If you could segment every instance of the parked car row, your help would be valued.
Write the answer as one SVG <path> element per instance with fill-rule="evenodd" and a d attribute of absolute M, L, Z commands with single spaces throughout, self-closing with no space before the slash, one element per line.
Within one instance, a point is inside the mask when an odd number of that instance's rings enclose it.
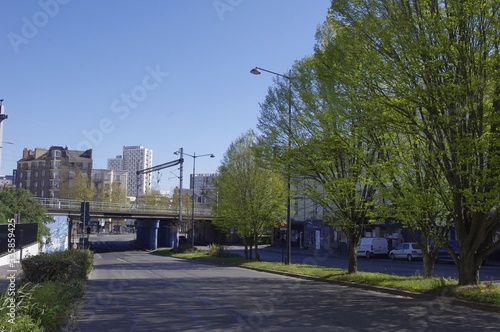
<path fill-rule="evenodd" d="M 405 259 L 409 261 L 416 259 L 423 259 L 422 251 L 418 244 L 410 242 L 406 243 L 401 243 L 393 249 L 389 251 L 389 248 L 387 239 L 378 237 L 371 237 L 369 238 L 361 238 L 358 244 L 357 256 L 363 257 L 370 258 L 374 256 L 388 256 L 392 259 Z"/>

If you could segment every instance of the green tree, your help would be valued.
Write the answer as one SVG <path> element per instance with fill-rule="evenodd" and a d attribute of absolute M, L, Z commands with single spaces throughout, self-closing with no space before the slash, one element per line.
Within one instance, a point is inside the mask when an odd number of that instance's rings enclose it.
<path fill-rule="evenodd" d="M 344 40 L 351 40 L 351 44 L 344 43 L 343 56 L 357 57 L 357 64 L 341 69 L 351 76 L 350 92 L 367 105 L 383 105 L 383 112 L 368 114 L 374 121 L 390 119 L 390 128 L 393 133 L 405 128 L 416 134 L 434 151 L 428 172 L 434 167 L 443 173 L 452 199 L 451 210 L 461 252 L 457 262 L 460 286 L 479 283 L 479 268 L 484 258 L 500 245 L 500 241 L 493 241 L 493 235 L 500 230 L 500 212 L 498 208 L 500 193 L 500 80 L 500 19 L 498 3 L 493 0 L 428 0 L 410 1 L 388 0 L 369 0 L 363 1 L 339 0 L 333 2 L 327 23 L 330 33 L 323 36 L 322 45 L 331 50 L 341 35 Z"/>
<path fill-rule="evenodd" d="M 286 97 L 289 88 L 282 79 L 277 79 L 276 84 L 269 92 L 261 106 L 258 128 L 262 134 L 260 138 L 263 146 L 267 146 L 267 156 L 273 156 L 272 150 L 277 146 L 282 146 L 290 138 L 290 149 L 284 148 L 279 162 L 290 165 L 293 182 L 303 180 L 305 195 L 317 204 L 323 207 L 323 221 L 342 228 L 347 234 L 349 241 L 349 273 L 355 273 L 357 269 L 357 244 L 365 229 L 368 219 L 368 213 L 372 209 L 376 191 L 374 178 L 377 168 L 372 166 L 378 162 L 376 150 L 367 145 L 364 136 L 365 130 L 356 105 L 345 94 L 337 75 L 329 66 L 332 61 L 319 52 L 315 56 L 298 61 L 293 69 L 292 84 L 293 94 L 291 118 L 289 122 L 286 107 L 289 101 Z"/>
<path fill-rule="evenodd" d="M 424 277 L 432 277 L 439 247 L 448 245 L 446 241 L 452 223 L 451 206 L 452 202 L 449 188 L 446 184 L 444 176 L 437 167 L 433 167 L 432 149 L 423 146 L 423 141 L 419 139 L 418 135 L 400 134 L 385 134 L 386 142 L 379 141 L 374 143 L 382 152 L 380 153 L 384 161 L 384 166 L 387 177 L 384 186 L 379 190 L 380 196 L 384 201 L 377 204 L 376 215 L 394 219 L 402 224 L 412 235 L 414 241 L 418 243 L 423 253 L 423 265 Z"/>
<path fill-rule="evenodd" d="M 114 203 L 125 203 L 129 202 L 128 198 L 127 197 L 127 191 L 126 186 L 118 182 L 113 182 L 111 186 L 111 192 L 109 196 L 110 201 Z"/>
<path fill-rule="evenodd" d="M 214 187 L 217 199 L 213 206 L 214 216 L 214 224 L 227 232 L 231 228 L 245 240 L 245 258 L 252 258 L 252 246 L 255 245 L 255 258 L 260 259 L 258 248 L 258 238 L 273 227 L 278 225 L 280 220 L 285 220 L 287 191 L 285 184 L 281 175 L 262 165 L 257 159 L 255 150 L 256 138 L 253 131 L 248 131 L 231 144 L 223 158 L 222 163 L 215 178 Z"/>
<path fill-rule="evenodd" d="M 60 198 L 64 199 L 68 199 L 86 201 L 90 201 L 95 200 L 98 195 L 98 192 L 95 185 L 87 175 L 86 173 L 82 173 L 81 171 L 77 171 L 74 177 L 68 180 L 66 184 L 60 188 Z"/>
<path fill-rule="evenodd" d="M 35 199 L 31 193 L 23 189 L 9 188 L 0 189 L 0 223 L 7 223 L 9 219 L 14 218 L 15 214 L 19 212 L 20 214 L 20 223 L 38 223 L 38 231 L 37 238 L 41 244 L 43 236 L 49 236 L 50 234 L 49 230 L 45 223 L 52 222 L 54 221 L 47 213 L 46 209 L 39 201 Z"/>

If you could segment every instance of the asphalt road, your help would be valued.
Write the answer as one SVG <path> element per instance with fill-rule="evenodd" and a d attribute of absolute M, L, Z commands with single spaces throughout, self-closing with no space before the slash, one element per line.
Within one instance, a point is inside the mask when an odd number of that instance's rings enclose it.
<path fill-rule="evenodd" d="M 138 250 L 125 238 L 113 237 L 114 242 L 105 242 L 105 237 L 95 238 L 94 246 L 97 250 L 94 262 L 94 269 L 89 277 L 83 302 L 76 315 L 71 331 L 286 331 L 445 331 L 498 330 L 500 319 L 499 314 L 452 305 L 444 299 L 424 300 L 307 280 L 235 267 L 227 267 L 186 260 L 157 256 Z"/>

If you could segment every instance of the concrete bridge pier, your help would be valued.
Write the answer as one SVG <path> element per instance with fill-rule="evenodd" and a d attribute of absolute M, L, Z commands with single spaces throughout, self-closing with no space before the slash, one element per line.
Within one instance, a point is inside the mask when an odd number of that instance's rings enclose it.
<path fill-rule="evenodd" d="M 161 220 L 158 231 L 158 242 L 157 240 L 158 247 L 169 247 L 174 248 L 178 246 L 178 231 L 176 226 L 174 226 L 173 221 L 169 220 Z"/>
<path fill-rule="evenodd" d="M 146 249 L 152 250 L 156 250 L 158 246 L 158 231 L 160 220 L 154 219 L 137 219 L 136 230 L 136 237 L 138 244 Z"/>
<path fill-rule="evenodd" d="M 178 247 L 178 232 L 172 220 L 144 219 L 137 219 L 136 230 L 136 237 L 138 244 L 146 249 L 155 250 L 159 247 Z"/>

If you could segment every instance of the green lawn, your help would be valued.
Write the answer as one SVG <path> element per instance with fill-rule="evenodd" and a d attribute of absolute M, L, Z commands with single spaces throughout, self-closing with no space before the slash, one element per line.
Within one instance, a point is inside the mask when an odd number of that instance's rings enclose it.
<path fill-rule="evenodd" d="M 153 254 L 169 256 L 187 259 L 195 259 L 208 261 L 221 264 L 229 264 L 244 267 L 289 273 L 297 275 L 320 278 L 320 279 L 331 280 L 378 286 L 432 295 L 452 297 L 459 299 L 495 305 L 500 306 L 500 287 L 490 282 L 484 282 L 477 286 L 458 286 L 458 281 L 454 279 L 450 278 L 437 277 L 433 278 L 424 278 L 420 276 L 405 277 L 380 273 L 360 272 L 353 274 L 348 274 L 346 269 L 325 267 L 313 265 L 297 264 L 286 265 L 282 263 L 278 262 L 247 260 L 238 255 L 233 255 L 226 252 L 213 254 L 202 250 L 178 252 L 169 248 L 162 248 L 153 252 Z"/>

